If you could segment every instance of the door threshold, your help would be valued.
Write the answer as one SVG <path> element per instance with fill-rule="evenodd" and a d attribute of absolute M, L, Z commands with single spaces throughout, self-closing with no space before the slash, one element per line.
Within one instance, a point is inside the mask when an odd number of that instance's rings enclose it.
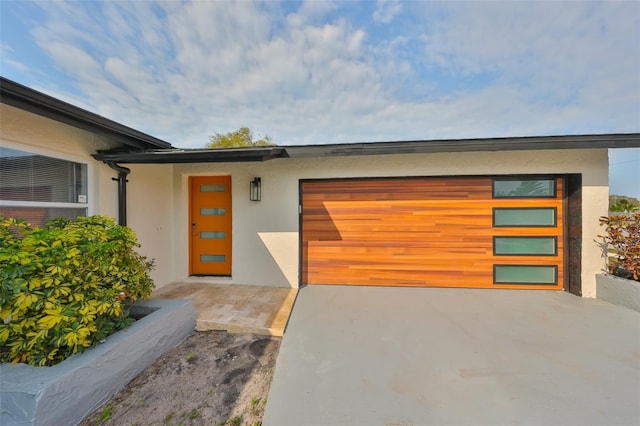
<path fill-rule="evenodd" d="M 185 282 L 215 284 L 234 284 L 232 277 L 228 276 L 223 276 L 201 275 L 191 275 L 180 281 Z"/>

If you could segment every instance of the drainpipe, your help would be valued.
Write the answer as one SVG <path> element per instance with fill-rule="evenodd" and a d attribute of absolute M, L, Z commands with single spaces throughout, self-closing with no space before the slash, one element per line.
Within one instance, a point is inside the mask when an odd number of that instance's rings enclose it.
<path fill-rule="evenodd" d="M 111 179 L 118 182 L 118 224 L 126 227 L 127 219 L 126 192 L 127 175 L 132 171 L 130 169 L 122 166 L 118 165 L 111 161 L 107 161 L 106 164 L 112 169 L 118 172 L 118 177 Z"/>

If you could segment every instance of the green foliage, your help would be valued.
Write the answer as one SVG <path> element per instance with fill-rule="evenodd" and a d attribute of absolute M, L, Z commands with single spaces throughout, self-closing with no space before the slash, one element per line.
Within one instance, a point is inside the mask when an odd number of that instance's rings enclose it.
<path fill-rule="evenodd" d="M 47 223 L 41 228 L 33 228 L 24 222 L 13 219 L 5 219 L 0 217 L 0 362 L 23 363 L 42 366 L 55 364 L 97 343 L 116 331 L 132 323 L 125 304 L 149 296 L 154 286 L 148 274 L 154 265 L 134 250 L 138 245 L 135 234 L 130 228 L 117 225 L 112 219 L 99 216 L 81 217 L 75 220 L 56 219 Z"/>
<path fill-rule="evenodd" d="M 169 414 L 164 417 L 163 422 L 165 424 L 170 424 L 174 417 L 176 416 L 174 412 L 170 412 Z"/>
<path fill-rule="evenodd" d="M 609 273 L 638 281 L 640 281 L 640 212 L 617 215 L 612 215 L 600 218 L 600 222 L 601 226 L 605 226 L 605 235 L 598 236 L 603 238 L 603 246 L 607 260 L 607 268 Z"/>
<path fill-rule="evenodd" d="M 111 419 L 112 413 L 112 406 L 108 405 L 101 411 L 97 421 L 101 422 L 106 421 Z"/>
<path fill-rule="evenodd" d="M 628 200 L 624 198 L 622 198 L 610 205 L 609 212 L 632 212 L 640 210 L 640 209 Z"/>
<path fill-rule="evenodd" d="M 242 417 L 238 416 L 237 416 L 227 420 L 226 425 L 233 426 L 237 426 L 241 424 L 242 422 Z"/>
<path fill-rule="evenodd" d="M 211 136 L 206 148 L 225 148 L 244 147 L 267 146 L 274 146 L 271 136 L 266 136 L 263 138 L 258 140 L 254 140 L 252 131 L 246 127 L 242 127 L 236 131 L 223 134 L 217 133 L 213 136 Z"/>
<path fill-rule="evenodd" d="M 251 401 L 250 413 L 255 416 L 259 415 L 260 413 L 261 398 L 253 397 Z"/>

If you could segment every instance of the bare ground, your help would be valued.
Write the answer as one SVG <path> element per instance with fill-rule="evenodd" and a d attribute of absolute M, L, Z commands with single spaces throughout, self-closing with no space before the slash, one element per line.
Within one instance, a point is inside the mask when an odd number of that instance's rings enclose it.
<path fill-rule="evenodd" d="M 206 332 L 195 332 L 179 346 L 170 351 L 146 369 L 107 403 L 85 418 L 80 426 L 165 425 L 243 425 L 260 426 L 280 345 L 281 338 L 250 334 L 232 334 L 222 331 Z"/>

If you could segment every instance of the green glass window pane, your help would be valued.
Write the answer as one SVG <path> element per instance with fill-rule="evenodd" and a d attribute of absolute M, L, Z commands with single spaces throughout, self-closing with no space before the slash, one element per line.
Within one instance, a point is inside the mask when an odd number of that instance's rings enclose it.
<path fill-rule="evenodd" d="M 547 284 L 556 285 L 557 266 L 535 265 L 494 265 L 494 283 L 499 284 Z"/>
<path fill-rule="evenodd" d="M 201 208 L 200 211 L 200 215 L 207 216 L 207 215 L 222 216 L 226 214 L 226 209 L 222 208 Z"/>
<path fill-rule="evenodd" d="M 556 208 L 494 208 L 493 212 L 494 220 L 494 226 L 556 226 Z"/>
<path fill-rule="evenodd" d="M 227 259 L 225 255 L 217 255 L 203 254 L 201 255 L 200 256 L 200 261 L 203 262 L 223 262 Z"/>
<path fill-rule="evenodd" d="M 499 255 L 555 255 L 557 254 L 555 237 L 494 237 L 494 254 Z"/>
<path fill-rule="evenodd" d="M 203 192 L 224 192 L 225 190 L 225 185 L 223 184 L 207 184 L 203 185 L 200 185 L 200 191 Z"/>
<path fill-rule="evenodd" d="M 227 236 L 225 232 L 218 232 L 204 231 L 200 233 L 200 237 L 204 239 L 223 239 Z"/>
<path fill-rule="evenodd" d="M 493 196 L 499 198 L 508 198 L 512 197 L 517 198 L 527 197 L 538 198 L 538 197 L 543 198 L 549 197 L 553 198 L 556 196 L 555 185 L 555 179 L 522 179 L 518 180 L 493 180 Z"/>

